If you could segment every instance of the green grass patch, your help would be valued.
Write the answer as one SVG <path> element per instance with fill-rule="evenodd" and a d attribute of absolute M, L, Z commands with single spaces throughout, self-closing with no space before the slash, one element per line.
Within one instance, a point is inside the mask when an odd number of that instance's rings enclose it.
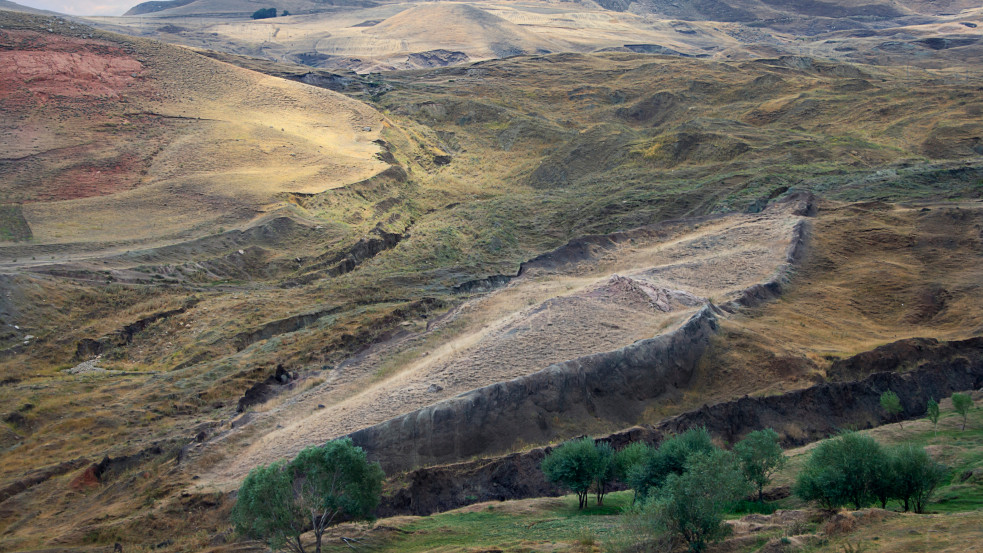
<path fill-rule="evenodd" d="M 577 499 L 575 494 L 559 498 L 482 504 L 460 510 L 418 518 L 399 526 L 399 532 L 382 539 L 368 539 L 374 551 L 424 552 L 429 551 L 466 551 L 498 549 L 505 551 L 565 550 L 591 546 L 612 538 L 619 530 L 619 515 L 632 501 L 632 492 L 617 492 L 606 495 L 603 506 L 595 506 L 593 496 L 589 506 L 582 511 L 577 510 Z M 325 551 L 351 551 L 344 544 L 332 539 Z"/>
<path fill-rule="evenodd" d="M 30 227 L 23 215 L 21 206 L 17 205 L 0 205 L 0 241 L 10 241 L 17 242 L 30 240 L 33 236 Z"/>

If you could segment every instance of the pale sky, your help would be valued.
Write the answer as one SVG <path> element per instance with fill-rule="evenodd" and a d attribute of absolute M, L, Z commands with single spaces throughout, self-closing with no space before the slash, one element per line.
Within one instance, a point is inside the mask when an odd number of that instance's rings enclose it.
<path fill-rule="evenodd" d="M 130 8 L 142 2 L 144 0 L 11 0 L 21 5 L 73 15 L 121 15 Z"/>

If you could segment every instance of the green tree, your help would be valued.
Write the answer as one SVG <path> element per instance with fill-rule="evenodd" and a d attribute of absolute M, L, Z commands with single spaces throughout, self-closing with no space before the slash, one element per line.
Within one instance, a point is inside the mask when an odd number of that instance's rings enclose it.
<path fill-rule="evenodd" d="M 957 413 L 963 417 L 963 421 L 961 430 L 965 430 L 967 420 L 969 411 L 973 406 L 974 403 L 971 396 L 967 393 L 956 393 L 951 396 L 954 409 Z"/>
<path fill-rule="evenodd" d="M 752 487 L 743 476 L 734 455 L 718 448 L 708 452 L 692 455 L 687 459 L 685 469 L 681 474 L 674 473 L 668 474 L 662 486 L 656 490 L 642 508 L 650 515 L 654 531 L 668 533 L 685 541 L 693 552 L 703 552 L 708 544 L 723 538 L 729 533 L 729 527 L 723 524 L 723 514 L 751 491 Z"/>
<path fill-rule="evenodd" d="M 347 438 L 304 449 L 289 464 L 279 463 L 252 470 L 240 488 L 237 501 L 232 513 L 232 519 L 237 531 L 248 537 L 264 541 L 274 551 L 287 548 L 297 553 L 306 553 L 300 538 L 302 533 L 312 529 L 315 536 L 315 552 L 320 553 L 323 533 L 328 526 L 343 519 L 367 518 L 379 503 L 384 475 L 378 463 L 369 463 L 363 450 Z"/>
<path fill-rule="evenodd" d="M 647 443 L 641 442 L 633 442 L 615 453 L 613 458 L 614 466 L 614 476 L 620 481 L 631 487 L 632 476 L 633 472 L 639 470 L 647 463 L 649 458 L 655 454 L 656 449 Z M 638 496 L 638 489 L 633 488 L 634 492 L 633 501 L 633 505 Z"/>
<path fill-rule="evenodd" d="M 611 464 L 609 458 L 606 463 L 602 453 L 595 444 L 593 439 L 586 437 L 581 439 L 565 442 L 556 448 L 546 456 L 541 465 L 541 470 L 549 481 L 566 487 L 578 495 L 580 510 L 586 506 L 587 497 L 592 486 L 605 471 L 610 471 Z"/>
<path fill-rule="evenodd" d="M 294 501 L 292 476 L 285 467 L 286 463 L 282 461 L 266 466 L 259 466 L 250 471 L 238 491 L 236 502 L 231 513 L 232 523 L 239 534 L 252 539 L 262 541 L 274 552 L 286 547 L 298 553 L 304 552 L 298 537 L 305 531 L 305 517 Z"/>
<path fill-rule="evenodd" d="M 706 455 L 717 449 L 706 429 L 702 427 L 688 430 L 661 443 L 654 453 L 646 459 L 645 463 L 641 465 L 629 475 L 629 486 L 636 490 L 640 498 L 645 498 L 651 490 L 660 486 L 670 474 L 682 474 L 689 458 L 695 455 Z"/>
<path fill-rule="evenodd" d="M 945 477 L 948 469 L 932 460 L 924 448 L 909 444 L 903 444 L 891 450 L 890 461 L 890 468 L 894 478 L 894 491 L 893 496 L 901 502 L 905 512 L 911 509 L 918 513 L 922 513 L 932 494 Z"/>
<path fill-rule="evenodd" d="M 794 489 L 795 494 L 806 501 L 815 500 L 825 508 L 830 509 L 849 504 L 858 509 L 863 508 L 882 496 L 887 485 L 884 481 L 888 459 L 880 445 L 871 437 L 851 432 L 846 432 L 833 439 L 822 442 L 814 450 L 797 479 Z"/>
<path fill-rule="evenodd" d="M 599 456 L 597 468 L 595 472 L 594 485 L 597 505 L 602 505 L 603 499 L 609 485 L 614 479 L 615 474 L 614 451 L 611 445 L 605 441 L 594 444 Z"/>
<path fill-rule="evenodd" d="M 890 418 L 898 418 L 899 425 L 903 430 L 903 424 L 899 416 L 904 412 L 899 398 L 895 392 L 889 390 L 882 393 L 880 397 L 880 404 L 883 410 L 888 414 Z"/>
<path fill-rule="evenodd" d="M 780 445 L 778 433 L 771 429 L 765 429 L 752 432 L 736 444 L 733 449 L 745 478 L 757 489 L 759 502 L 763 502 L 763 488 L 770 482 L 772 474 L 784 466 L 787 460 Z"/>
<path fill-rule="evenodd" d="M 927 405 L 927 416 L 933 424 L 933 428 L 937 435 L 937 424 L 940 416 L 940 412 L 939 405 L 934 399 L 935 398 L 930 398 Z"/>

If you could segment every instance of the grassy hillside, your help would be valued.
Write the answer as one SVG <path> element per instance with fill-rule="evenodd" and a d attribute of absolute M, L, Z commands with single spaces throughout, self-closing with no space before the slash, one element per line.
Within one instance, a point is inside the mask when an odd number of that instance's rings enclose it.
<path fill-rule="evenodd" d="M 116 251 L 201 237 L 224 227 L 247 225 L 257 214 L 277 210 L 277 195 L 286 192 L 313 193 L 367 179 L 387 166 L 374 157 L 382 120 L 374 110 L 336 94 L 263 76 L 222 64 L 179 48 L 100 32 L 67 20 L 2 12 L 5 81 L 11 84 L 0 96 L 4 106 L 0 203 L 17 207 L 31 229 L 32 245 L 81 244 L 76 250 L 89 251 L 99 246 Z M 47 249 L 57 257 L 63 259 L 65 250 Z"/>
<path fill-rule="evenodd" d="M 161 550 L 234 550 L 225 531 L 229 491 L 248 468 L 236 461 L 337 408 L 357 392 L 376 398 L 361 407 L 377 418 L 417 401 L 437 400 L 496 377 L 511 378 L 552 360 L 534 333 L 562 337 L 571 355 L 622 344 L 678 325 L 687 311 L 656 313 L 644 306 L 590 308 L 612 273 L 633 271 L 717 300 L 770 274 L 788 245 L 787 218 L 761 212 L 799 189 L 821 194 L 807 256 L 786 298 L 728 316 L 698 380 L 671 401 L 652 406 L 654 419 L 715 399 L 799 387 L 823 378 L 833 360 L 906 336 L 957 338 L 980 333 L 979 295 L 982 104 L 974 82 L 952 81 L 944 73 L 855 66 L 795 57 L 741 62 L 719 62 L 627 53 L 545 55 L 490 61 L 464 67 L 338 79 L 355 99 L 210 60 L 189 51 L 46 19 L 4 14 L 2 55 L 45 60 L 1 101 L 23 108 L 4 120 L 4 208 L 0 210 L 0 438 L 2 445 L 0 532 L 7 550 L 104 548 L 119 539 L 129 549 L 173 541 Z M 468 282 L 496 275 L 516 275 L 522 263 L 584 234 L 619 231 L 679 218 L 644 240 L 593 249 L 494 291 Z M 297 376 L 238 412 L 245 392 L 270 377 L 278 364 Z M 95 97 L 67 76 L 106 74 Z M 369 419 L 338 416 L 327 435 L 354 430 Z M 73 47 L 103 64 L 76 68 L 65 53 Z M 419 367 L 438 367 L 455 385 L 437 381 Z M 111 462 L 98 474 L 85 472 L 108 455 Z M 301 440 L 325 440 L 327 434 L 301 433 Z"/>

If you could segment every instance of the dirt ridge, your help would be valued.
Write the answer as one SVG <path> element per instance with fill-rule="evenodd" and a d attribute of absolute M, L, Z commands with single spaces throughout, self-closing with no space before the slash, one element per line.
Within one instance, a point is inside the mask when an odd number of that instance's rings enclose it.
<path fill-rule="evenodd" d="M 717 318 L 710 306 L 706 306 L 679 329 L 608 352 L 589 355 L 549 366 L 528 376 L 486 386 L 434 404 L 349 435 L 356 445 L 363 447 L 372 459 L 380 461 L 387 472 L 405 470 L 418 466 L 451 462 L 473 456 L 506 451 L 518 442 L 539 443 L 559 438 L 556 423 L 561 418 L 568 425 L 600 419 L 627 424 L 637 420 L 651 400 L 685 385 L 691 377 L 717 326 Z"/>
<path fill-rule="evenodd" d="M 656 444 L 665 437 L 699 426 L 705 426 L 715 438 L 732 443 L 750 431 L 771 427 L 779 433 L 785 446 L 799 446 L 825 437 L 846 428 L 868 428 L 889 422 L 879 403 L 880 394 L 887 390 L 896 391 L 904 409 L 900 419 L 923 417 L 928 399 L 946 397 L 955 392 L 983 387 L 983 336 L 966 340 L 943 343 L 940 349 L 948 352 L 920 369 L 908 372 L 879 372 L 859 381 L 826 383 L 770 397 L 746 397 L 703 407 L 665 420 L 653 426 L 637 426 L 597 439 L 610 443 L 617 449 L 637 440 Z M 484 501 L 553 496 L 563 493 L 543 479 L 539 464 L 552 448 L 546 447 L 498 457 L 416 469 L 397 477 L 377 511 L 378 516 L 406 515 L 426 515 Z"/>

